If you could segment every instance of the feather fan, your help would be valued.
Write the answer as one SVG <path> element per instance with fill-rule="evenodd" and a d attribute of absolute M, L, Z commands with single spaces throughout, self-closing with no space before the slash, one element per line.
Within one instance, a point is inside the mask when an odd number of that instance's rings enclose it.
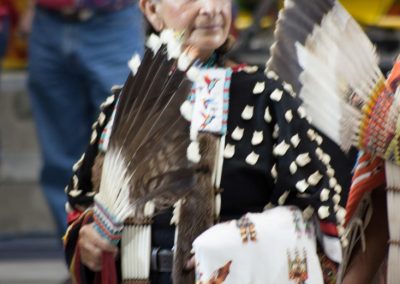
<path fill-rule="evenodd" d="M 116 244 L 121 238 L 123 224 L 127 219 L 135 224 L 150 224 L 151 217 L 172 206 L 180 200 L 187 200 L 187 204 L 192 204 L 190 197 L 200 194 L 214 196 L 211 180 L 211 175 L 214 159 L 209 159 L 206 154 L 199 163 L 190 162 L 187 157 L 187 149 L 191 142 L 189 134 L 190 123 L 183 118 L 180 112 L 180 107 L 187 98 L 193 84 L 188 78 L 195 76 L 197 67 L 192 65 L 196 57 L 196 50 L 188 47 L 182 54 L 181 45 L 172 31 L 166 30 L 159 36 L 153 35 L 149 37 L 145 54 L 135 76 L 129 76 L 121 92 L 117 105 L 108 148 L 104 160 L 103 169 L 99 192 L 95 197 L 97 225 L 100 232 Z M 186 283 L 187 280 L 179 280 L 184 270 L 185 261 L 189 259 L 191 242 L 198 234 L 212 224 L 212 220 L 202 223 L 196 219 L 196 227 L 191 230 L 183 228 L 189 236 L 189 244 L 179 243 L 175 250 L 182 252 L 174 256 L 181 267 L 174 267 L 177 283 Z M 202 207 L 194 206 L 195 214 L 200 212 L 206 216 L 212 216 L 210 206 Z M 200 141 L 200 155 L 206 147 L 214 147 Z M 189 276 L 194 279 L 192 274 L 185 273 L 185 279 Z M 141 233 L 134 232 L 138 238 Z M 180 211 L 186 211 L 184 205 Z M 142 250 L 147 248 L 137 248 Z"/>
<path fill-rule="evenodd" d="M 400 223 L 395 204 L 399 205 L 400 199 L 400 146 L 400 125 L 399 120 L 400 108 L 399 99 L 400 93 L 396 91 L 399 75 L 399 71 L 396 75 L 395 86 L 385 79 L 378 66 L 378 59 L 375 48 L 361 28 L 337 0 L 286 0 L 284 9 L 280 12 L 275 32 L 275 42 L 271 49 L 271 57 L 267 64 L 267 71 L 272 71 L 292 86 L 302 99 L 313 124 L 339 145 L 347 152 L 352 146 L 368 151 L 387 160 L 386 167 L 386 178 L 388 190 L 388 208 L 391 243 L 389 255 L 388 276 L 388 283 L 397 283 L 400 279 L 400 250 L 399 233 Z"/>
<path fill-rule="evenodd" d="M 267 64 L 269 69 L 275 71 L 282 79 L 291 84 L 295 90 L 303 100 L 315 125 L 329 137 L 347 151 L 353 145 L 363 148 L 368 147 L 362 137 L 362 124 L 369 120 L 371 114 L 368 107 L 384 86 L 384 77 L 378 67 L 378 60 L 374 47 L 362 30 L 353 19 L 337 1 L 329 0 L 314 1 L 294 0 L 286 0 L 284 9 L 280 14 L 275 32 L 276 42 L 271 48 L 271 58 Z"/>
<path fill-rule="evenodd" d="M 193 168 L 182 155 L 180 149 L 167 149 L 166 145 L 170 147 L 173 140 L 180 148 L 188 147 L 189 139 L 183 132 L 188 123 L 180 117 L 179 106 L 186 99 L 191 83 L 185 79 L 185 73 L 177 68 L 172 67 L 177 64 L 176 58 L 171 58 L 172 48 L 180 49 L 179 44 L 173 43 L 173 37 L 169 38 L 169 45 L 161 44 L 161 39 L 151 36 L 148 42 L 149 47 L 146 51 L 142 63 L 139 67 L 136 75 L 129 77 L 122 91 L 118 102 L 107 152 L 104 159 L 103 170 L 99 193 L 95 196 L 95 200 L 106 206 L 118 221 L 122 222 L 130 215 L 134 214 L 143 219 L 144 200 L 150 200 L 144 197 L 169 186 L 162 181 L 172 179 L 172 184 L 181 181 L 183 186 L 173 188 L 177 190 L 187 190 L 193 183 Z M 170 161 L 167 157 L 170 153 L 177 161 Z M 163 157 L 166 162 L 161 162 Z"/>

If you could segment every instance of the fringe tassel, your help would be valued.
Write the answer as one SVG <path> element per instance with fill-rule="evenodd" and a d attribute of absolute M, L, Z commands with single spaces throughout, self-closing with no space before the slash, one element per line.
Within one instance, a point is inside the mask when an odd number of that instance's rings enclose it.
<path fill-rule="evenodd" d="M 174 240 L 174 248 L 178 247 L 177 246 L 177 243 L 179 239 L 179 227 L 180 213 L 182 202 L 184 200 L 180 199 L 174 204 L 173 215 L 173 216 L 170 222 L 170 225 L 175 225 Z"/>
<path fill-rule="evenodd" d="M 212 180 L 214 184 L 215 190 L 214 216 L 216 221 L 218 221 L 220 216 L 221 206 L 221 196 L 220 191 L 221 193 L 220 187 L 222 175 L 222 171 L 224 158 L 223 153 L 224 153 L 225 141 L 225 135 L 223 135 L 219 140 L 217 143 L 217 152 L 216 156 L 214 169 L 213 171 Z"/>
<path fill-rule="evenodd" d="M 151 254 L 151 224 L 146 225 L 125 225 L 122 234 L 121 249 L 122 275 L 123 283 L 149 283 Z"/>
<path fill-rule="evenodd" d="M 341 283 L 344 277 L 351 257 L 353 253 L 354 248 L 360 240 L 362 251 L 365 251 L 366 245 L 365 234 L 365 230 L 369 223 L 372 216 L 373 212 L 372 202 L 370 194 L 367 194 L 360 203 L 354 215 L 351 220 L 347 225 L 344 235 L 348 240 L 349 244 L 343 251 L 343 258 L 338 272 L 337 279 L 337 284 Z"/>
<path fill-rule="evenodd" d="M 390 162 L 386 162 L 385 165 L 386 174 L 387 190 L 387 204 L 388 218 L 389 234 L 390 238 L 389 243 L 389 252 L 387 274 L 387 284 L 395 284 L 399 283 L 400 279 L 400 214 L 399 210 L 400 198 L 400 167 Z"/>
<path fill-rule="evenodd" d="M 148 280 L 123 280 L 122 283 L 125 284 L 150 284 L 150 281 Z"/>
<path fill-rule="evenodd" d="M 223 156 L 225 144 L 225 135 L 223 135 L 219 140 L 217 143 L 217 152 L 214 169 L 213 171 L 212 180 L 213 181 L 216 188 L 217 189 L 221 188 L 220 187 L 221 180 L 222 176 L 222 170 L 224 158 Z"/>

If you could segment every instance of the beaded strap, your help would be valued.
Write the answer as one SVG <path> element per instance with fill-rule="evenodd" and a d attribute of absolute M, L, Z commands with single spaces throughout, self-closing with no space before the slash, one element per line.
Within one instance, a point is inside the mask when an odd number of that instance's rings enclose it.
<path fill-rule="evenodd" d="M 382 82 L 376 89 L 369 102 L 362 110 L 364 114 L 360 127 L 359 142 L 359 147 L 379 156 L 396 163 L 396 164 L 400 164 L 400 133 L 399 108 L 395 94 L 388 90 Z"/>
<path fill-rule="evenodd" d="M 95 228 L 101 235 L 115 245 L 116 245 L 120 242 L 122 235 L 123 223 L 117 222 L 115 219 L 99 202 L 95 200 L 94 213 Z"/>

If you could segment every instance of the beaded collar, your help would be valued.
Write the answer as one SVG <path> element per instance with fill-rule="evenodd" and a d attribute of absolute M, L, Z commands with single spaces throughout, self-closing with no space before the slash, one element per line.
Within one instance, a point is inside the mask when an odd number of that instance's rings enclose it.
<path fill-rule="evenodd" d="M 211 132 L 223 135 L 225 135 L 227 130 L 227 121 L 229 102 L 229 92 L 231 80 L 232 68 L 215 67 L 218 57 L 217 53 L 213 53 L 209 59 L 200 67 L 200 74 L 197 81 L 193 85 L 187 100 L 182 106 L 181 110 L 182 114 L 187 120 L 191 122 L 191 133 L 204 132 Z"/>

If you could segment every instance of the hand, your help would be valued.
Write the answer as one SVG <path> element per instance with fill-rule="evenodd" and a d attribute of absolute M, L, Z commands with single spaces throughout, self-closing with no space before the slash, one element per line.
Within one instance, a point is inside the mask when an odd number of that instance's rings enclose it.
<path fill-rule="evenodd" d="M 17 30 L 19 35 L 23 38 L 27 38 L 29 35 L 31 31 L 32 27 L 32 23 L 34 15 L 34 8 L 33 3 L 31 6 L 30 4 L 26 11 L 22 14 L 19 20 Z"/>
<path fill-rule="evenodd" d="M 196 265 L 195 256 L 193 256 L 186 262 L 185 269 L 189 271 L 195 269 L 195 263 Z"/>
<path fill-rule="evenodd" d="M 110 252 L 117 256 L 118 252 L 118 248 L 109 242 L 100 235 L 94 227 L 94 224 L 88 224 L 81 227 L 79 234 L 79 238 L 78 245 L 80 249 L 80 253 L 81 262 L 94 272 L 99 272 L 102 268 L 102 256 L 103 252 Z"/>

